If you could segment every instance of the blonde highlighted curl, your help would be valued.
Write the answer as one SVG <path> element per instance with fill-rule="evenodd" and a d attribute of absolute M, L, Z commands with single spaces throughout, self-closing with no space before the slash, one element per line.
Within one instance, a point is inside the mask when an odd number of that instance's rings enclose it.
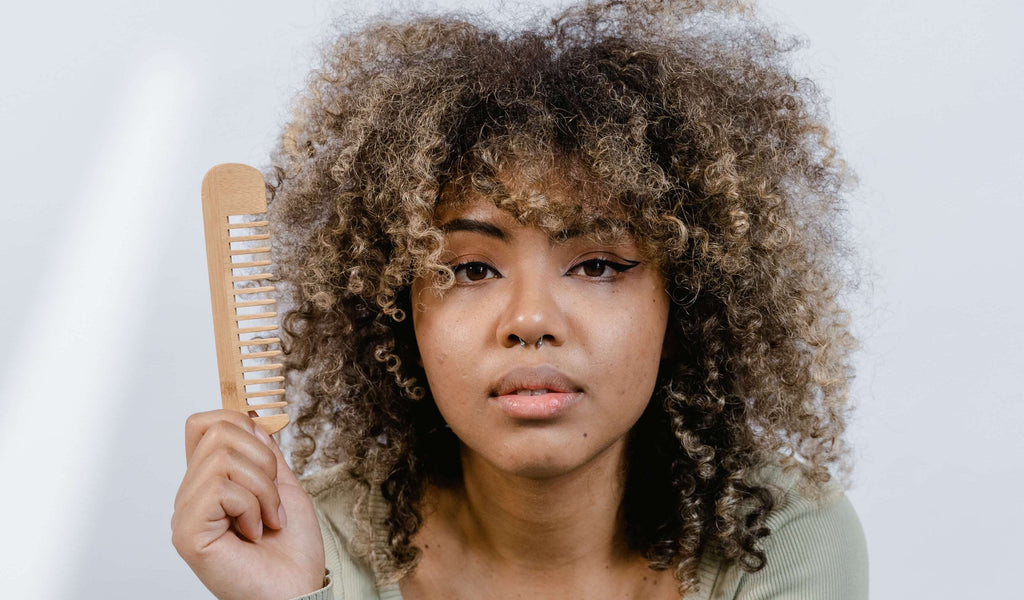
<path fill-rule="evenodd" d="M 425 485 L 458 485 L 458 441 L 439 416 L 419 361 L 409 313 L 409 286 L 414 276 L 431 274 L 442 289 L 452 284 L 451 270 L 440 261 L 442 237 L 433 216 L 441 200 L 468 192 L 483 194 L 524 221 L 556 235 L 570 229 L 632 235 L 662 267 L 672 299 L 666 357 L 650 405 L 631 434 L 625 507 L 628 541 L 657 569 L 673 568 L 682 592 L 695 585 L 698 559 L 711 548 L 752 572 L 764 567 L 765 520 L 774 505 L 769 489 L 751 477 L 758 467 L 786 455 L 805 464 L 818 491 L 833 475 L 845 479 L 850 469 L 844 434 L 854 341 L 839 295 L 854 284 L 842 225 L 847 174 L 829 139 L 823 98 L 812 82 L 794 76 L 786 57 L 797 44 L 757 21 L 743 2 L 598 1 L 566 9 L 546 24 L 514 33 L 464 15 L 378 19 L 327 46 L 267 171 L 281 285 L 290 308 L 284 319 L 290 393 L 297 406 L 292 464 L 298 472 L 342 463 L 365 498 L 380 492 L 388 506 L 386 548 L 378 548 L 395 574 L 414 568 L 419 551 L 410 541 L 422 522 L 418 507 Z M 527 189 L 553 178 L 571 187 L 573 202 L 510 190 L 509 172 Z"/>

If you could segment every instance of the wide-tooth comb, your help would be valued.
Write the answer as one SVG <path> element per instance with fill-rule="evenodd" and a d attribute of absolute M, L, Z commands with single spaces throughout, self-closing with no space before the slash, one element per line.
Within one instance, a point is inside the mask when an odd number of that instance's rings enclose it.
<path fill-rule="evenodd" d="M 261 280 L 273 279 L 270 267 L 270 236 L 268 232 L 266 189 L 261 172 L 247 165 L 230 163 L 215 166 L 205 174 L 202 185 L 202 199 L 217 358 L 223 407 L 251 416 L 258 425 L 270 435 L 288 424 L 289 418 L 285 413 L 259 416 L 256 410 L 283 408 L 287 403 L 284 399 L 283 378 L 278 371 L 283 367 L 274 360 L 283 352 L 269 347 L 280 342 L 279 337 L 257 337 L 278 329 L 272 294 L 276 288 L 272 285 L 260 285 Z M 243 301 L 242 296 L 252 297 Z"/>

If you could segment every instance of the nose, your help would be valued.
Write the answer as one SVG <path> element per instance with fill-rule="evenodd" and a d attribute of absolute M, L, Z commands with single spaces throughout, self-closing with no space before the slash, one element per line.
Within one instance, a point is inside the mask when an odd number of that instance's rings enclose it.
<path fill-rule="evenodd" d="M 557 284 L 540 276 L 516 277 L 511 284 L 511 294 L 498 322 L 497 335 L 499 344 L 508 348 L 525 345 L 526 347 L 559 346 L 565 342 L 568 326 L 565 313 L 557 296 Z"/>

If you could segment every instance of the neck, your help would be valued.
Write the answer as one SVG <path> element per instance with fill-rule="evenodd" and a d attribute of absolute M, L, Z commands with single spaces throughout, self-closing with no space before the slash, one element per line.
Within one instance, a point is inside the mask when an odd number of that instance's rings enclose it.
<path fill-rule="evenodd" d="M 599 563 L 609 566 L 625 559 L 628 554 L 622 528 L 620 511 L 625 481 L 625 440 L 620 440 L 585 464 L 570 472 L 551 477 L 538 478 L 522 477 L 498 471 L 477 455 L 463 448 L 463 489 L 451 492 L 446 510 L 465 544 L 485 552 L 499 563 L 523 570 L 551 572 Z"/>

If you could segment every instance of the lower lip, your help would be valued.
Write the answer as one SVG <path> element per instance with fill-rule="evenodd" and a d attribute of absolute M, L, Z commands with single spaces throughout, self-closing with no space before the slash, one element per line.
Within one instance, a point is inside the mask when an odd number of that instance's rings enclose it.
<path fill-rule="evenodd" d="M 541 395 L 522 395 L 514 394 L 491 397 L 502 411 L 508 416 L 515 419 L 537 420 L 550 419 L 559 416 L 575 404 L 582 397 L 582 392 L 552 392 Z"/>

